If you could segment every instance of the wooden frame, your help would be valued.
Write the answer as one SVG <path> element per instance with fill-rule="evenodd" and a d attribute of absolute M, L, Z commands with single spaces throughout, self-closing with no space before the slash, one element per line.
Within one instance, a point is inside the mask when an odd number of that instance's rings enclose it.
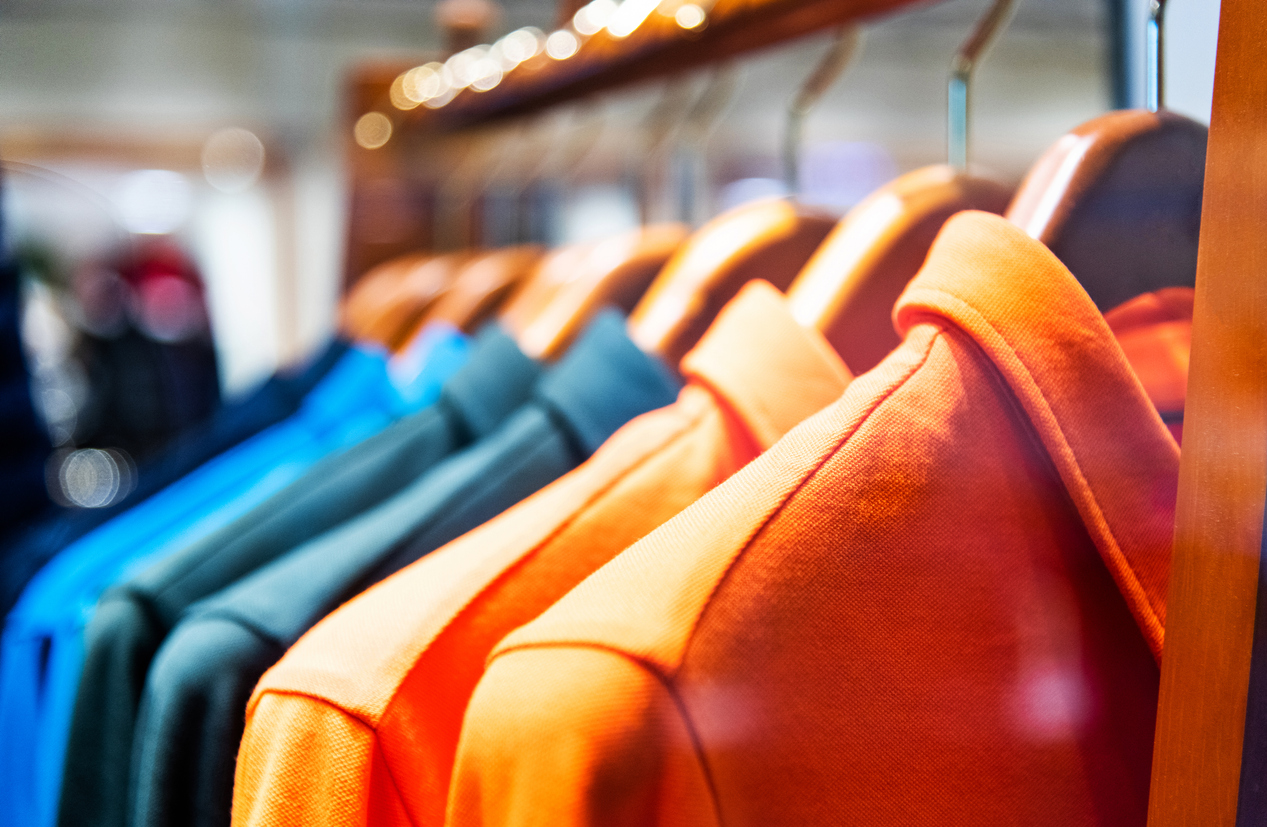
<path fill-rule="evenodd" d="M 1211 127 L 1209 137 L 1197 281 L 1191 368 L 1187 402 L 1175 540 L 1169 596 L 1149 813 L 1149 827 L 1212 826 L 1229 827 L 1263 823 L 1262 779 L 1243 778 L 1243 771 L 1262 772 L 1261 734 L 1245 729 L 1259 593 L 1264 507 L 1267 492 L 1267 39 L 1267 6 L 1259 0 L 1223 0 Z"/>

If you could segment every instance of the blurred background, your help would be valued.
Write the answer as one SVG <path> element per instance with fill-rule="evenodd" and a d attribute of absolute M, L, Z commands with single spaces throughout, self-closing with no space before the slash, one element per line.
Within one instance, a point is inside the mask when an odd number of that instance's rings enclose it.
<path fill-rule="evenodd" d="M 0 484 L 12 492 L 35 490 L 25 483 L 38 475 L 53 500 L 79 508 L 106 505 L 126 492 L 129 470 L 224 401 L 240 398 L 280 367 L 303 360 L 334 333 L 340 293 L 369 267 L 405 250 L 533 240 L 554 244 L 609 235 L 649 218 L 681 217 L 696 224 L 736 203 L 785 191 L 779 146 L 788 102 L 832 38 L 818 34 L 741 59 L 725 71 L 652 81 L 581 101 L 480 137 L 479 170 L 436 169 L 391 133 L 401 114 L 382 104 L 399 72 L 528 25 L 550 33 L 577 5 L 535 0 L 0 0 L 0 233 L 3 239 L 4 411 L 10 463 Z M 987 5 L 987 0 L 952 0 L 867 22 L 861 55 L 808 119 L 799 174 L 802 199 L 843 211 L 895 175 L 945 158 L 947 68 L 955 50 Z M 1146 0 L 1022 0 L 1017 16 L 978 72 L 973 101 L 974 163 L 1002 180 L 1016 182 L 1036 156 L 1066 130 L 1110 108 L 1142 105 Z M 1168 107 L 1209 122 L 1218 0 L 1171 0 L 1167 10 L 1166 71 Z M 704 89 L 717 105 L 705 128 L 675 142 L 655 197 L 648 200 L 642 129 L 674 95 L 690 98 Z M 504 194 L 489 166 L 534 163 L 562 140 L 573 143 L 537 168 L 530 228 L 497 207 Z M 76 470 L 113 476 L 112 486 L 65 487 Z M 466 174 L 481 179 L 478 209 L 451 183 Z M 8 498 L 12 514 L 41 505 L 38 493 Z"/>

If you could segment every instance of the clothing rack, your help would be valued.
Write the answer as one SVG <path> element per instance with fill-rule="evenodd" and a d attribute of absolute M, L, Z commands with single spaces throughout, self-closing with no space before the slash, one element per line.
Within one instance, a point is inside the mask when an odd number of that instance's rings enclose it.
<path fill-rule="evenodd" d="M 1267 495 L 1267 281 L 1262 276 L 1267 259 L 1267 179 L 1246 166 L 1267 156 L 1267 47 L 1261 38 L 1267 26 L 1267 7 L 1251 0 L 1223 0 L 1206 171 L 1185 427 L 1150 798 L 1149 827 L 1262 824 L 1267 800 L 1267 746 L 1263 734 L 1262 681 L 1267 678 L 1267 618 L 1260 606 L 1264 500 Z"/>
<path fill-rule="evenodd" d="M 702 23 L 690 30 L 652 10 L 646 21 L 622 39 L 603 29 L 582 40 L 574 56 L 556 61 L 541 53 L 508 73 L 498 86 L 482 93 L 467 88 L 439 109 L 420 107 L 411 111 L 409 129 L 424 131 L 445 131 L 486 124 L 509 117 L 522 115 L 640 82 L 687 72 L 836 26 L 857 22 L 913 4 L 916 0 L 721 0 L 696 4 L 706 15 Z"/>
<path fill-rule="evenodd" d="M 1223 0 L 1205 186 L 1190 377 L 1150 799 L 1149 827 L 1260 824 L 1267 805 L 1267 704 L 1251 700 L 1267 697 L 1267 611 L 1261 610 L 1264 506 L 1267 495 L 1267 278 L 1267 176 L 1246 173 L 1248 160 L 1267 157 L 1267 49 L 1260 35 L 1267 29 L 1267 7 L 1252 0 Z M 498 86 L 485 92 L 465 90 L 439 109 L 420 107 L 403 115 L 398 129 L 416 138 L 484 126 L 639 82 L 695 69 L 831 27 L 895 11 L 913 0 L 766 0 L 741 3 L 722 0 L 709 10 L 707 26 L 695 33 L 673 25 L 648 23 L 621 40 L 601 31 L 584 42 L 573 57 L 556 62 L 543 56 L 508 73 Z M 376 95 L 359 97 L 356 116 L 368 104 L 387 105 L 386 74 Z"/>

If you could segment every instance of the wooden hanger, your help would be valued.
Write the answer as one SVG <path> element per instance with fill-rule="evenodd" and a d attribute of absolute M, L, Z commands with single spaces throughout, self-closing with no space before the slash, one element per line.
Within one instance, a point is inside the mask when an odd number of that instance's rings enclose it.
<path fill-rule="evenodd" d="M 399 349 L 422 315 L 443 293 L 451 284 L 459 271 L 475 254 L 470 251 L 460 251 L 431 257 L 408 268 L 393 289 L 383 311 L 373 321 L 366 335 L 393 350 Z"/>
<path fill-rule="evenodd" d="M 1160 31 L 1163 3 L 1155 3 L 1151 25 L 1155 26 L 1155 48 L 1149 69 L 1151 110 L 1120 110 L 1103 115 L 1066 134 L 1038 160 L 1021 185 L 1006 216 L 1044 244 L 1069 268 L 1101 310 L 1107 310 L 1139 294 L 1167 287 L 1194 285 L 1205 173 L 1207 128 L 1194 120 L 1158 108 L 1162 102 Z"/>
<path fill-rule="evenodd" d="M 1125 109 L 1100 116 L 1062 137 L 1030 170 L 1007 212 L 1007 217 L 1045 245 L 1069 268 L 1101 310 L 1107 310 L 1139 294 L 1166 287 L 1194 285 L 1203 190 L 1207 131 L 1203 125 L 1175 113 Z"/>
<path fill-rule="evenodd" d="M 644 350 L 661 358 L 665 364 L 675 366 L 699 339 L 725 304 L 751 279 L 762 278 L 784 290 L 835 224 L 831 215 L 784 199 L 771 199 L 746 204 L 718 216 L 694 233 L 667 263 L 629 318 L 630 337 Z"/>
<path fill-rule="evenodd" d="M 605 306 L 612 306 L 626 313 L 631 311 L 670 258 L 689 236 L 689 230 L 684 224 L 666 223 L 644 227 L 602 242 L 593 247 L 569 280 L 562 284 L 554 296 L 520 331 L 517 339 L 525 353 L 537 359 L 554 359 L 564 353 L 597 310 Z"/>
<path fill-rule="evenodd" d="M 535 269 L 543 254 L 541 245 L 525 244 L 496 250 L 479 256 L 462 267 L 450 288 L 441 295 L 417 324 L 409 337 L 411 340 L 424 325 L 435 321 L 446 322 L 467 333 L 473 333 L 498 307 Z"/>
<path fill-rule="evenodd" d="M 372 268 L 361 276 L 349 290 L 343 301 L 340 316 L 340 328 L 351 338 L 368 338 L 367 332 L 390 303 L 393 290 L 409 269 L 431 258 L 431 253 L 411 253 L 393 258 Z"/>
<path fill-rule="evenodd" d="M 948 217 L 967 208 L 1002 213 L 1009 201 L 1010 190 L 999 183 L 967 174 L 968 110 L 971 74 L 987 47 L 1004 27 L 1014 7 L 1014 0 L 997 0 L 958 52 L 952 66 L 949 101 L 949 154 L 955 165 L 934 165 L 910 172 L 885 185 L 856 206 L 843 218 L 796 279 L 788 293 L 790 310 L 800 323 L 821 331 L 855 375 L 871 369 L 900 343 L 891 321 L 891 311 L 899 296 L 923 264 L 932 243 Z"/>
<path fill-rule="evenodd" d="M 522 334 L 582 265 L 595 245 L 591 243 L 577 243 L 564 246 L 551 251 L 541 258 L 536 266 L 519 288 L 503 305 L 497 316 L 498 321 L 517 342 L 521 340 Z"/>
<path fill-rule="evenodd" d="M 800 324 L 819 330 L 856 375 L 871 369 L 901 342 L 891 322 L 891 311 L 901 293 L 922 266 L 935 237 L 947 219 L 961 210 L 974 209 L 1002 214 L 1012 193 L 1009 188 L 992 181 L 967 175 L 947 165 L 935 165 L 912 171 L 889 183 L 850 210 L 804 268 L 788 292 L 789 308 Z"/>
<path fill-rule="evenodd" d="M 627 313 L 639 300 L 662 267 L 690 232 L 681 224 L 665 223 L 647 226 L 604 242 L 571 245 L 553 254 L 501 316 L 501 323 L 512 332 L 524 352 L 537 359 L 554 359 L 563 353 L 600 307 L 612 304 Z M 568 130 L 557 157 L 565 174 L 574 174 L 577 164 L 596 146 L 603 127 L 603 118 L 583 118 Z"/>

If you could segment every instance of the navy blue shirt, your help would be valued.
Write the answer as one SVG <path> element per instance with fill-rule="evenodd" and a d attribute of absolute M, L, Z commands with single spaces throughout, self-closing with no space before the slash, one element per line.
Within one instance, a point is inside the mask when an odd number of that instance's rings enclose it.
<path fill-rule="evenodd" d="M 680 386 L 672 373 L 629 341 L 620 315 L 604 312 L 535 390 L 533 398 L 492 434 L 442 462 L 410 486 L 372 510 L 298 548 L 230 588 L 192 607 L 158 652 L 147 678 L 133 747 L 132 825 L 224 825 L 230 822 L 234 760 L 244 727 L 246 704 L 257 680 L 310 626 L 368 586 L 484 522 L 578 465 L 630 418 L 673 402 Z"/>
<path fill-rule="evenodd" d="M 0 544 L 0 616 L 7 615 L 30 579 L 63 547 L 184 476 L 208 460 L 295 413 L 305 395 L 324 377 L 347 350 L 346 342 L 334 340 L 304 367 L 272 377 L 245 399 L 222 406 L 204 423 L 179 437 L 157 458 L 139 468 L 136 488 L 125 498 L 109 507 L 90 509 L 51 508 L 42 520 Z"/>

